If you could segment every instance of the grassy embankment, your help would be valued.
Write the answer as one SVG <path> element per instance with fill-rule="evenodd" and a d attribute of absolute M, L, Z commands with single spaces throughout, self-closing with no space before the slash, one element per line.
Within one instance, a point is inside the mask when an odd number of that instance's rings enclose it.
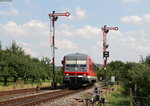
<path fill-rule="evenodd" d="M 113 91 L 109 91 L 111 92 L 104 93 L 105 101 L 105 102 L 104 106 L 129 106 L 130 104 L 130 99 L 129 95 L 126 95 L 122 93 L 123 89 L 121 86 L 116 85 L 115 87 L 114 85 L 115 90 Z"/>
<path fill-rule="evenodd" d="M 25 84 L 21 82 L 18 83 L 9 85 L 10 86 L 4 86 L 0 84 L 0 91 L 12 90 L 16 89 L 29 88 L 33 88 L 37 87 L 37 85 L 41 86 L 39 87 L 50 86 L 50 82 L 48 82 L 37 84 L 38 83 L 32 84 Z"/>

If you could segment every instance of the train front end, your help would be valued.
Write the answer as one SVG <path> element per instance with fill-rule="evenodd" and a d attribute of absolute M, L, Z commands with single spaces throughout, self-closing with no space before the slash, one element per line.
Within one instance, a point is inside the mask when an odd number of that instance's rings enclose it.
<path fill-rule="evenodd" d="M 89 69 L 90 69 L 89 64 L 89 56 L 84 54 L 76 53 L 74 54 L 70 54 L 65 56 L 62 63 L 63 63 L 63 75 L 64 73 L 63 83 L 67 86 L 71 87 L 75 86 L 79 86 L 86 85 L 91 83 L 90 73 L 91 73 Z"/>

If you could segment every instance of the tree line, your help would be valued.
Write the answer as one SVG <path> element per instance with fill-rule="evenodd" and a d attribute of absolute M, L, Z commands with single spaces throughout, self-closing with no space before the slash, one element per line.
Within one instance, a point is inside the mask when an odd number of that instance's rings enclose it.
<path fill-rule="evenodd" d="M 26 54 L 22 47 L 18 46 L 15 41 L 13 41 L 10 47 L 6 47 L 6 49 L 3 49 L 2 46 L 1 42 L 0 44 L 0 82 L 4 82 L 3 83 L 4 86 L 8 85 L 8 81 L 9 83 L 10 81 L 15 83 L 16 81 L 21 80 L 26 84 L 27 82 L 31 82 L 33 84 L 35 82 L 48 80 L 51 81 L 52 72 L 51 68 L 52 69 L 50 61 L 51 60 L 47 57 L 43 57 L 40 61 L 38 58 L 32 57 L 28 54 Z M 56 74 L 57 78 L 55 79 L 59 81 L 57 82 L 60 82 L 59 74 L 61 74 L 61 73 L 60 69 Z M 58 76 L 57 74 L 58 73 Z"/>
<path fill-rule="evenodd" d="M 111 77 L 111 76 L 115 76 L 116 81 L 121 84 L 122 84 L 125 89 L 126 94 L 127 93 L 129 88 L 133 88 L 132 89 L 134 92 L 136 96 L 150 96 L 150 88 L 149 90 L 150 86 L 150 55 L 149 55 L 144 58 L 141 55 L 141 61 L 140 59 L 139 63 L 131 62 L 125 62 L 127 63 L 120 61 L 113 61 L 108 64 L 107 69 L 107 77 L 109 78 L 109 82 Z M 98 75 L 97 73 L 98 78 L 102 76 L 104 76 L 104 72 L 103 67 L 100 67 L 98 71 Z"/>

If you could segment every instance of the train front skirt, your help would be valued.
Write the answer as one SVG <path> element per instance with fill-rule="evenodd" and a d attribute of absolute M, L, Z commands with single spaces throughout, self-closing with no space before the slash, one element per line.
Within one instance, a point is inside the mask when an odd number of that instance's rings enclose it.
<path fill-rule="evenodd" d="M 63 81 L 66 86 L 81 86 L 87 84 L 85 85 L 90 85 L 96 82 L 96 78 L 91 76 L 64 76 Z"/>

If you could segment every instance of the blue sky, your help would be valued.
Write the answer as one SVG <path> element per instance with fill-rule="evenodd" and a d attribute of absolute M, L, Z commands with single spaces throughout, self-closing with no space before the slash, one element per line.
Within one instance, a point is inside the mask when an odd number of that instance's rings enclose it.
<path fill-rule="evenodd" d="M 119 60 L 126 62 L 126 61 L 137 62 L 140 60 L 140 55 L 144 56 L 144 57 L 150 53 L 150 6 L 149 8 L 150 0 L 43 0 L 12 0 L 12 2 L 0 2 L 0 40 L 2 43 L 2 45 L 9 46 L 13 39 L 17 42 L 17 44 L 23 47 L 26 53 L 31 55 L 34 57 L 42 58 L 42 56 L 51 58 L 50 39 L 50 21 L 48 15 L 50 13 L 54 10 L 57 12 L 70 12 L 71 15 L 68 17 L 60 17 L 56 23 L 56 47 L 58 48 L 56 51 L 56 65 L 60 65 L 62 59 L 64 55 L 77 52 L 84 53 L 90 55 L 94 59 L 96 63 L 103 63 L 102 53 L 103 51 L 102 47 L 103 37 L 101 29 L 104 25 L 111 26 L 118 26 L 120 31 L 110 31 L 107 36 L 108 40 L 110 55 L 108 62 Z"/>

